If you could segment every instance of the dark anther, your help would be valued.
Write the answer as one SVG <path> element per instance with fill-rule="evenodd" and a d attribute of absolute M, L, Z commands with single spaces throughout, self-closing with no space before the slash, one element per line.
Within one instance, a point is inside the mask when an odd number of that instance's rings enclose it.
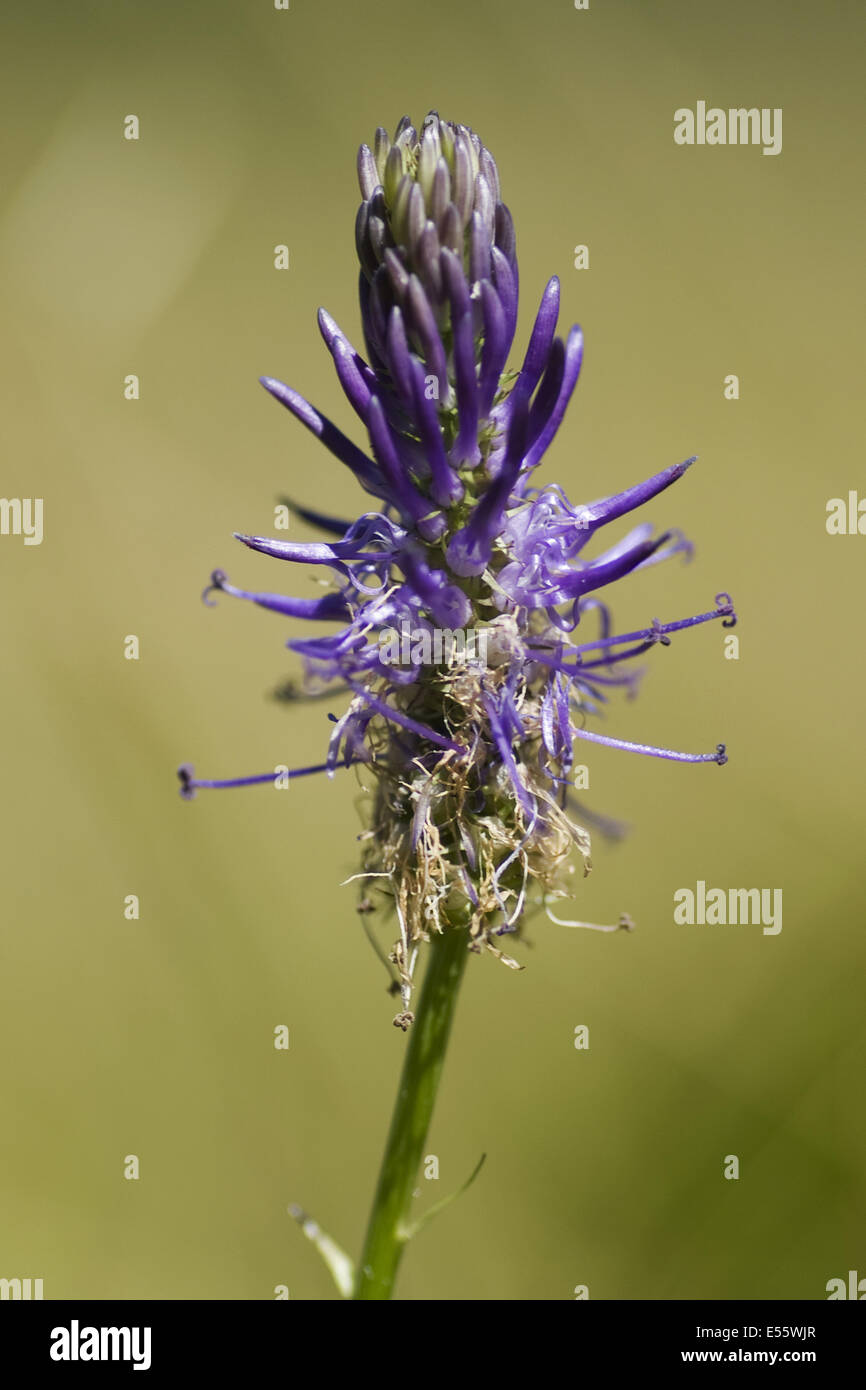
<path fill-rule="evenodd" d="M 180 789 L 180 794 L 183 799 L 190 800 L 194 799 L 196 794 L 194 779 L 194 769 L 192 765 L 188 764 L 183 764 L 177 770 L 177 774 L 181 784 Z"/>
<path fill-rule="evenodd" d="M 299 699 L 300 693 L 297 681 L 290 679 L 284 682 L 273 690 L 273 699 L 280 701 L 293 701 Z"/>
<path fill-rule="evenodd" d="M 206 606 L 214 606 L 214 601 L 209 599 L 210 592 L 221 591 L 227 579 L 227 575 L 221 570 L 217 569 L 212 572 L 209 583 L 202 594 L 202 600 Z"/>
<path fill-rule="evenodd" d="M 726 593 L 720 593 L 715 596 L 715 600 L 721 612 L 727 615 L 722 623 L 723 627 L 728 628 L 736 626 L 737 622 L 737 616 L 734 611 L 732 598 Z"/>

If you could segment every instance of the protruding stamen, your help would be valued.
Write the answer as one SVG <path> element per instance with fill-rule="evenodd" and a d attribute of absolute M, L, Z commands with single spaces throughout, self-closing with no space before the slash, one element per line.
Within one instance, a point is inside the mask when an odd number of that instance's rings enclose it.
<path fill-rule="evenodd" d="M 722 766 L 727 760 L 725 744 L 718 744 L 715 752 L 704 754 L 692 754 L 618 739 L 576 727 L 573 732 L 579 737 L 601 745 L 684 763 L 717 763 Z"/>
<path fill-rule="evenodd" d="M 180 796 L 186 800 L 193 800 L 199 789 L 225 789 L 268 784 L 275 784 L 276 780 L 286 778 L 290 780 L 329 771 L 328 763 L 283 771 L 272 770 L 266 773 L 245 777 L 220 780 L 200 779 L 195 777 L 193 764 L 183 764 L 178 769 L 178 777 L 180 781 Z M 352 759 L 341 765 L 350 767 L 361 760 Z"/>
<path fill-rule="evenodd" d="M 285 616 L 316 620 L 337 620 L 350 618 L 350 607 L 341 593 L 328 593 L 317 599 L 306 599 L 269 593 L 255 593 L 238 588 L 230 583 L 224 571 L 216 569 L 212 574 L 209 586 L 204 590 L 202 598 L 207 606 L 215 606 L 215 602 L 208 597 L 211 592 L 224 592 L 231 596 L 252 602 L 261 607 Z"/>
<path fill-rule="evenodd" d="M 545 912 L 549 920 L 556 925 L 573 928 L 583 928 L 606 933 L 611 933 L 623 930 L 632 931 L 635 925 L 631 918 L 628 914 L 622 914 L 617 923 L 606 925 L 595 924 L 582 921 L 557 918 L 550 908 L 550 899 L 544 898 L 544 904 Z"/>
<path fill-rule="evenodd" d="M 715 610 L 665 624 L 661 624 L 654 620 L 652 628 L 616 636 L 607 636 L 575 646 L 572 650 L 579 655 L 591 650 L 607 649 L 630 642 L 650 642 L 663 641 L 668 634 L 683 630 L 728 616 L 736 617 L 729 595 L 716 595 L 717 604 L 721 598 L 726 601 Z M 616 653 L 614 660 L 622 660 L 623 653 Z"/>

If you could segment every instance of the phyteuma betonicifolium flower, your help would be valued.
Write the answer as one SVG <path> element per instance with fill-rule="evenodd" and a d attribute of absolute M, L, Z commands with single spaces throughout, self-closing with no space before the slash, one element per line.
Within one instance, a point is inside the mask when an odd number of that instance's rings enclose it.
<path fill-rule="evenodd" d="M 276 560 L 324 568 L 329 579 L 319 598 L 299 598 L 238 588 L 216 570 L 204 595 L 218 591 L 318 625 L 316 635 L 286 643 L 304 659 L 303 694 L 335 693 L 348 702 L 334 722 L 324 763 L 291 770 L 289 778 L 355 765 L 371 796 L 360 869 L 362 912 L 384 896 L 396 914 L 400 932 L 389 958 L 404 1006 L 394 1023 L 406 1027 L 417 948 L 433 934 L 464 928 L 470 950 L 485 949 L 515 967 L 499 943 L 520 930 L 528 904 L 546 907 L 564 894 L 563 879 L 575 847 L 589 869 L 591 816 L 574 802 L 571 776 L 576 738 L 680 762 L 726 762 L 724 744 L 702 755 L 631 743 L 586 727 L 616 686 L 633 692 L 641 655 L 676 632 L 719 618 L 729 627 L 737 620 L 727 593 L 708 612 L 618 635 L 602 592 L 621 578 L 691 549 L 682 533 L 641 523 L 607 546 L 605 528 L 648 502 L 686 473 L 692 457 L 604 499 L 575 507 L 556 484 L 536 485 L 536 471 L 558 430 L 579 376 L 584 341 L 579 326 L 557 337 L 560 282 L 553 276 L 544 290 L 520 370 L 506 367 L 517 323 L 518 275 L 514 229 L 493 158 L 472 130 L 429 113 L 419 131 L 404 116 L 391 140 L 383 128 L 357 155 L 361 195 L 355 230 L 365 359 L 324 309 L 317 318 L 342 389 L 369 436 L 362 449 L 288 385 L 266 376 L 262 385 L 324 444 L 376 501 L 353 523 L 298 505 L 295 513 L 327 536 L 309 543 L 238 534 L 244 545 Z M 202 788 L 274 782 L 273 772 L 219 782 L 200 780 L 188 765 L 179 771 L 185 798 Z"/>

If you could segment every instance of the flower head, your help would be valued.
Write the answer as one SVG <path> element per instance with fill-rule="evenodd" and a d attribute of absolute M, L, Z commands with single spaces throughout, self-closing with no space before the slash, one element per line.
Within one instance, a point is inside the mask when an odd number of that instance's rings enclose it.
<path fill-rule="evenodd" d="M 502 936 L 518 931 L 532 892 L 545 904 L 562 894 L 561 873 L 575 847 L 589 868 L 590 835 L 575 814 L 570 784 L 576 738 L 684 762 L 725 762 L 724 745 L 701 755 L 629 743 L 586 727 L 617 686 L 631 693 L 640 675 L 636 660 L 677 631 L 719 618 L 729 627 L 737 620 L 726 593 L 702 614 L 617 635 L 602 591 L 623 577 L 691 548 L 681 533 L 641 523 L 609 544 L 606 529 L 676 482 L 695 459 L 676 464 L 617 494 L 575 507 L 557 485 L 536 485 L 535 472 L 556 435 L 579 377 L 584 342 L 579 326 L 558 337 L 559 281 L 552 277 L 544 291 L 520 369 L 506 368 L 517 322 L 518 278 L 514 231 L 494 160 L 474 133 L 431 112 L 419 131 L 404 117 L 391 140 L 382 128 L 357 157 L 362 201 L 356 221 L 365 358 L 323 309 L 318 323 L 343 390 L 368 435 L 363 450 L 289 386 L 267 376 L 261 383 L 351 471 L 375 505 L 352 523 L 299 506 L 295 511 L 328 538 L 308 543 L 239 534 L 243 544 L 273 559 L 323 568 L 330 582 L 319 599 L 240 589 L 216 570 L 208 588 L 317 625 L 315 635 L 286 644 L 303 659 L 306 693 L 342 692 L 348 703 L 334 723 L 324 763 L 294 770 L 290 777 L 362 764 L 373 796 L 360 878 L 389 897 L 399 921 L 399 938 L 390 954 L 404 1006 L 396 1021 L 406 1027 L 417 946 L 432 933 L 467 927 L 469 943 L 516 965 L 501 949 Z M 484 635 L 482 659 L 471 640 L 439 662 L 428 656 L 442 631 Z M 220 783 L 199 780 L 188 766 L 181 770 L 182 790 L 272 781 L 272 773 Z"/>

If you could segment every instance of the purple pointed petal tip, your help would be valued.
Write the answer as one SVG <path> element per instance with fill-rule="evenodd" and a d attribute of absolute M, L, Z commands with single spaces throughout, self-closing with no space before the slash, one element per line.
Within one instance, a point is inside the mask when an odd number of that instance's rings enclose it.
<path fill-rule="evenodd" d="M 373 461 L 324 415 L 317 410 L 295 390 L 277 379 L 267 376 L 259 378 L 260 382 L 271 395 L 294 415 L 336 458 L 353 472 L 362 487 L 374 496 L 384 498 L 388 495 Z"/>
<path fill-rule="evenodd" d="M 263 375 L 259 379 L 260 384 L 273 396 L 282 403 L 283 394 L 291 389 L 277 379 L 267 375 Z"/>
<path fill-rule="evenodd" d="M 303 548 L 300 543 L 285 542 L 270 538 L 235 532 L 232 537 L 251 549 L 262 552 L 280 556 L 280 558 L 294 558 L 292 552 Z M 331 552 L 330 548 L 322 543 L 310 543 L 314 546 L 320 546 L 323 556 L 326 551 L 330 557 Z"/>
<path fill-rule="evenodd" d="M 583 524 L 593 529 L 612 521 L 643 505 L 678 480 L 697 460 L 697 456 L 692 456 L 683 462 L 671 465 L 645 480 L 605 499 L 582 507 Z"/>
<path fill-rule="evenodd" d="M 582 364 L 584 339 L 581 326 L 573 325 L 568 335 L 564 350 L 563 372 L 557 396 L 545 421 L 539 422 L 540 428 L 527 454 L 527 468 L 534 468 L 540 461 L 560 427 L 579 377 Z"/>

